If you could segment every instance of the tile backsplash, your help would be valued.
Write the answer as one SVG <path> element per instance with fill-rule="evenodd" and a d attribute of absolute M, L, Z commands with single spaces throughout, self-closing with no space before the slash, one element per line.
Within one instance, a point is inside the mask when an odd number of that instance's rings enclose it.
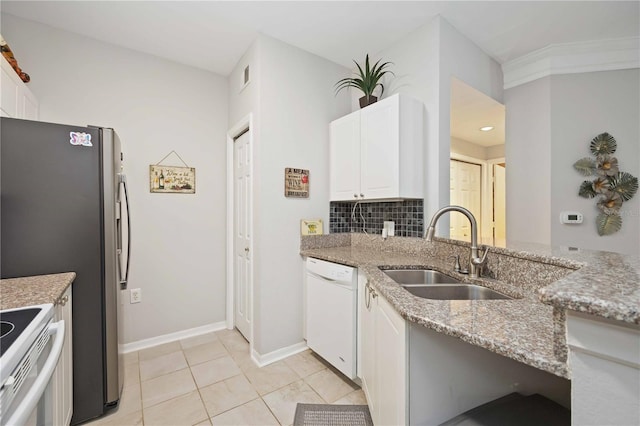
<path fill-rule="evenodd" d="M 412 237 L 422 237 L 424 232 L 423 199 L 409 199 L 400 201 L 386 202 L 330 202 L 330 224 L 329 229 L 330 233 L 365 232 L 372 234 L 382 234 L 383 221 L 393 221 L 395 225 L 395 236 Z"/>

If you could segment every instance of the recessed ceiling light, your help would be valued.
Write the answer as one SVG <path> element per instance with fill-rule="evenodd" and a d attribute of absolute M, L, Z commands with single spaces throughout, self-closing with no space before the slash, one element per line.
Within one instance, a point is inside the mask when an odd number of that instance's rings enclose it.
<path fill-rule="evenodd" d="M 482 127 L 478 130 L 485 132 L 493 130 L 495 128 L 492 126 L 484 126 L 486 127 Z"/>

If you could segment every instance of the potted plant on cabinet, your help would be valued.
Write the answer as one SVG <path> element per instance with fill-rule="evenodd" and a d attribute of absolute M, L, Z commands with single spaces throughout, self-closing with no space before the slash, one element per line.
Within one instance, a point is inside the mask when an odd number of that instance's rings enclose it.
<path fill-rule="evenodd" d="M 371 68 L 368 54 L 366 54 L 364 69 L 354 60 L 354 62 L 358 68 L 358 72 L 356 77 L 345 78 L 340 80 L 336 83 L 336 94 L 341 90 L 348 87 L 353 87 L 361 90 L 365 95 L 359 99 L 361 109 L 377 101 L 377 97 L 372 95 L 374 91 L 379 85 L 381 97 L 384 91 L 384 86 L 380 81 L 384 75 L 388 74 L 395 75 L 393 72 L 387 69 L 392 63 L 387 61 L 381 64 L 379 59 Z"/>

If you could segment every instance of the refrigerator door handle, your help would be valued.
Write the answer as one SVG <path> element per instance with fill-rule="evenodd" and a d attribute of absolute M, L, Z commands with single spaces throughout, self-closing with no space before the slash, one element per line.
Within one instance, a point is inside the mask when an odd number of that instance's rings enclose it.
<path fill-rule="evenodd" d="M 131 251 L 131 239 L 130 216 L 130 212 L 128 194 L 126 175 L 122 174 L 119 174 L 119 182 L 122 186 L 124 194 L 124 199 L 125 200 L 121 200 L 121 207 L 123 201 L 126 209 L 127 233 L 127 253 L 126 266 L 124 274 L 124 277 L 122 277 L 122 269 L 120 266 L 120 275 L 121 273 L 120 281 L 121 289 L 123 290 L 127 288 L 128 279 L 129 275 Z M 121 256 L 122 250 L 121 246 L 118 251 L 118 257 L 120 264 L 122 261 Z M 120 241 L 122 241 L 122 235 L 119 236 Z M 122 228 L 121 226 L 119 232 L 122 233 Z"/>

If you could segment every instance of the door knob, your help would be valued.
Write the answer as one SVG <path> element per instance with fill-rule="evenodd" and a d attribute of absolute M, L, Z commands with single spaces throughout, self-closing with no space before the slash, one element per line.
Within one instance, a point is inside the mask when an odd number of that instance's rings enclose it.
<path fill-rule="evenodd" d="M 248 253 L 250 251 L 249 247 L 245 247 L 244 251 Z"/>

